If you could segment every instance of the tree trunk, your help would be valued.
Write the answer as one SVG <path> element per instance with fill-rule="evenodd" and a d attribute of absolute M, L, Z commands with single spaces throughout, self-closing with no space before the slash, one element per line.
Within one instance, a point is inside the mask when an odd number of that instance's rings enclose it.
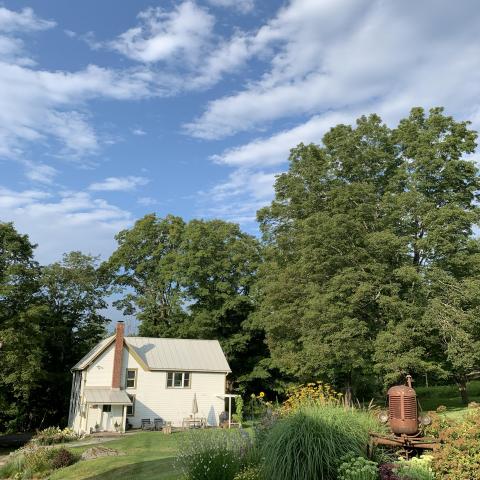
<path fill-rule="evenodd" d="M 457 380 L 457 384 L 462 401 L 463 405 L 468 405 L 469 401 L 467 389 L 467 381 L 465 376 L 463 376 L 458 379 Z"/>

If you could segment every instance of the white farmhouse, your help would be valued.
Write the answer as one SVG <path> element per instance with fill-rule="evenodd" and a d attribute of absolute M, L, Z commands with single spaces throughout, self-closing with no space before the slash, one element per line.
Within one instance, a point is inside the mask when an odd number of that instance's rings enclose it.
<path fill-rule="evenodd" d="M 220 413 L 225 409 L 226 376 L 231 371 L 218 340 L 173 339 L 136 337 L 124 337 L 124 322 L 118 322 L 115 335 L 103 340 L 72 368 L 73 378 L 69 417 L 69 426 L 77 432 L 108 431 L 124 431 L 127 420 L 134 428 L 141 426 L 142 419 L 170 422 L 174 426 L 181 426 L 191 418 L 193 408 L 197 418 L 212 426 L 218 425 Z"/>

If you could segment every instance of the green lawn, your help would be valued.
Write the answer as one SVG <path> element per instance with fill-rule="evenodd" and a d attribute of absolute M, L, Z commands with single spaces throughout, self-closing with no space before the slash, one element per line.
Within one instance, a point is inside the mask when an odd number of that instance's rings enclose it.
<path fill-rule="evenodd" d="M 95 460 L 81 461 L 74 465 L 56 472 L 51 476 L 51 480 L 92 480 L 129 479 L 148 480 L 153 479 L 166 480 L 182 478 L 180 473 L 174 469 L 173 463 L 179 440 L 184 433 L 174 433 L 170 435 L 165 435 L 160 432 L 140 432 L 136 434 L 130 434 L 120 439 L 103 443 L 102 446 L 119 450 L 127 454 L 121 456 L 100 458 Z M 72 450 L 80 453 L 93 446 L 92 445 L 72 448 Z"/>
<path fill-rule="evenodd" d="M 442 405 L 447 407 L 447 415 L 453 418 L 460 418 L 466 413 L 467 409 L 462 403 L 457 387 L 453 384 L 448 386 L 419 387 L 415 387 L 418 397 L 419 402 L 423 411 L 435 411 L 438 406 Z M 480 403 L 480 380 L 468 382 L 467 389 L 470 401 L 475 401 Z"/>

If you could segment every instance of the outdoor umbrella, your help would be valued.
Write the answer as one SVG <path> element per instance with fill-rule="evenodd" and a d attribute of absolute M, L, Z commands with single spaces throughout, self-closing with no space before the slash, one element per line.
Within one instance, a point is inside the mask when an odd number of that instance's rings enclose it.
<path fill-rule="evenodd" d="M 194 393 L 194 396 L 192 404 L 192 410 L 194 421 L 194 427 L 195 425 L 195 416 L 198 412 L 198 405 L 197 400 L 196 393 Z"/>

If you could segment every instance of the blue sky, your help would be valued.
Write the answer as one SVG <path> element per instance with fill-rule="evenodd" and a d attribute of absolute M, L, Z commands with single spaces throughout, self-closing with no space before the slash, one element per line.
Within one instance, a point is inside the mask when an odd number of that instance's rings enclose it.
<path fill-rule="evenodd" d="M 131 1 L 89 1 L 73 2 L 45 0 L 38 2 L 3 1 L 0 5 L 0 221 L 12 221 L 38 245 L 37 257 L 43 264 L 60 259 L 62 252 L 77 250 L 107 257 L 115 247 L 114 234 L 148 212 L 177 214 L 185 217 L 222 218 L 240 223 L 245 230 L 256 233 L 255 211 L 271 200 L 274 175 L 286 169 L 289 149 L 301 141 L 319 143 L 325 130 L 339 122 L 352 123 L 360 114 L 376 112 L 392 125 L 414 106 L 443 106 L 459 119 L 470 119 L 476 129 L 480 122 L 480 6 L 476 0 L 402 0 L 304 0 L 280 1 L 240 0 Z"/>

